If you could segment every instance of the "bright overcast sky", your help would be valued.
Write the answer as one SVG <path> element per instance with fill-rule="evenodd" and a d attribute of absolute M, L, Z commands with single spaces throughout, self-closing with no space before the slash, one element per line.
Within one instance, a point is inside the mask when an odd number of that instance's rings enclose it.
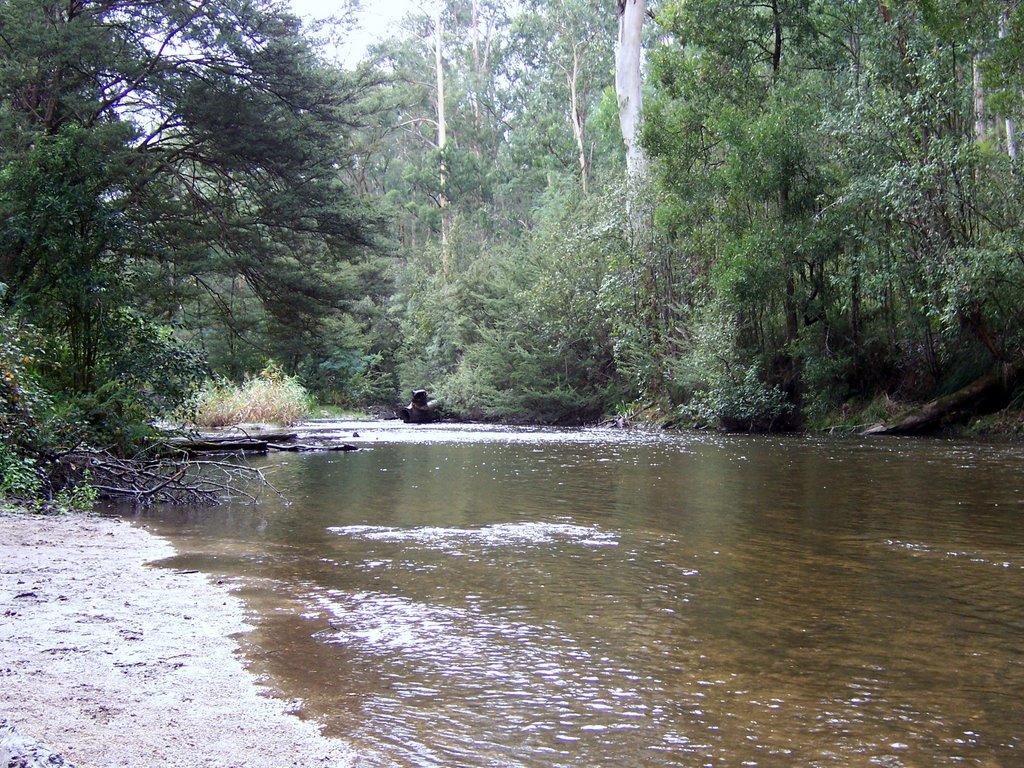
<path fill-rule="evenodd" d="M 353 64 L 361 58 L 368 46 L 392 36 L 396 31 L 397 23 L 407 14 L 422 7 L 430 8 L 433 0 L 362 0 L 359 15 L 359 26 L 349 37 L 349 49 L 340 58 L 347 64 Z M 339 14 L 343 3 L 328 0 L 291 0 L 292 8 L 297 15 L 304 18 L 324 18 Z"/>

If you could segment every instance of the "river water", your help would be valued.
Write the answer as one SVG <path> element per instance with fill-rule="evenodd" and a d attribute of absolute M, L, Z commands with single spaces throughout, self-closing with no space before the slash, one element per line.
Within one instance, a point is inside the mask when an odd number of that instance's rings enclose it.
<path fill-rule="evenodd" d="M 661 434 L 607 430 L 543 431 L 433 425 L 414 428 L 383 422 L 351 425 L 367 450 L 351 453 L 275 454 L 257 463 L 287 498 L 200 510 L 165 509 L 143 514 L 140 523 L 172 539 L 181 554 L 163 565 L 202 570 L 231 583 L 250 607 L 256 629 L 243 640 L 251 668 L 329 733 L 353 742 L 370 766 L 1017 766 L 1024 758 L 1024 447 L 937 441 Z"/>

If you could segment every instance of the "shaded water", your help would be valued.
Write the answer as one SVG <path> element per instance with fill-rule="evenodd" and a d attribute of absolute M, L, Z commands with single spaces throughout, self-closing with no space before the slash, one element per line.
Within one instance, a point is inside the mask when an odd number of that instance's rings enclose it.
<path fill-rule="evenodd" d="M 182 554 L 167 565 L 197 568 L 230 580 L 250 605 L 257 628 L 245 641 L 253 668 L 333 734 L 355 742 L 370 766 L 851 766 L 1024 765 L 1024 451 L 1019 447 L 919 441 L 657 435 L 603 431 L 543 432 L 358 424 L 369 450 L 351 454 L 273 455 L 260 465 L 292 502 L 146 513 L 145 524 L 170 537 Z"/>

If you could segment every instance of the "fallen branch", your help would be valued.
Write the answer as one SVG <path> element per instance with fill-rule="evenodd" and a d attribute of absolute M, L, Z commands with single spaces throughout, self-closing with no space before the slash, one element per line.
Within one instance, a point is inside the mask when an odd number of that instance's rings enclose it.
<path fill-rule="evenodd" d="M 266 488 L 279 495 L 260 470 L 241 463 L 228 461 L 191 460 L 179 458 L 132 459 L 120 458 L 102 451 L 87 449 L 77 449 L 61 455 L 58 461 L 68 482 L 87 483 L 97 490 L 102 498 L 124 501 L 143 506 L 159 503 L 209 505 L 226 500 L 241 498 L 251 502 L 258 501 L 258 493 L 246 489 L 255 487 L 259 492 Z"/>
<path fill-rule="evenodd" d="M 936 430 L 944 424 L 983 409 L 995 410 L 1004 403 L 1024 373 L 1024 360 L 1008 365 L 1000 365 L 994 370 L 949 395 L 936 399 L 906 413 L 897 422 L 877 424 L 863 431 L 861 435 L 895 435 L 918 434 Z"/>

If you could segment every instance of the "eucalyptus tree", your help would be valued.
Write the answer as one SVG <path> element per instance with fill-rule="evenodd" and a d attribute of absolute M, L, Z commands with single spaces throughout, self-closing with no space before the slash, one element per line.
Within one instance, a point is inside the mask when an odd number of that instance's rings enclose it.
<path fill-rule="evenodd" d="M 621 131 L 626 150 L 628 172 L 632 183 L 642 176 L 646 165 L 644 152 L 638 135 L 643 102 L 642 60 L 643 56 L 643 30 L 647 9 L 647 0 L 616 0 L 618 20 L 618 36 L 615 52 L 615 82 Z"/>
<path fill-rule="evenodd" d="M 516 19 L 514 48 L 516 52 L 515 83 L 521 112 L 517 117 L 516 131 L 541 140 L 535 129 L 541 125 L 550 132 L 544 143 L 555 158 L 570 154 L 564 147 L 571 142 L 580 188 L 586 195 L 592 182 L 595 151 L 604 150 L 590 135 L 590 121 L 600 104 L 604 92 L 611 84 L 614 27 L 607 15 L 599 13 L 592 4 L 578 0 L 527 3 Z M 567 141 L 559 139 L 558 134 L 564 134 Z"/>
<path fill-rule="evenodd" d="M 1018 187 L 1011 123 L 1019 113 L 1019 102 L 1001 100 L 1008 85 L 1019 92 L 1022 82 L 1019 72 L 1000 82 L 1000 61 L 991 67 L 987 59 L 1013 39 L 1000 24 L 1006 4 L 983 2 L 964 7 L 943 3 L 920 3 L 891 18 L 890 27 L 901 21 L 912 30 L 899 36 L 900 66 L 889 75 L 893 87 L 884 96 L 887 144 L 871 154 L 887 183 L 876 196 L 895 236 L 889 238 L 900 250 L 900 275 L 906 287 L 905 305 L 918 319 L 919 337 L 928 355 L 928 379 L 943 389 L 990 360 L 1005 362 L 1020 356 L 1021 337 L 1016 331 L 1021 305 L 1008 286 L 1021 284 L 1014 255 L 1022 221 L 1018 206 L 1006 204 Z M 893 115 L 909 121 L 910 129 L 892 130 Z M 969 71 L 980 59 L 984 75 L 980 84 Z M 991 86 L 992 99 L 978 100 L 979 89 Z M 854 129 L 849 135 L 855 139 L 861 131 Z M 1001 112 L 1005 121 L 992 119 Z"/>
<path fill-rule="evenodd" d="M 665 3 L 656 18 L 667 36 L 652 58 L 653 97 L 646 108 L 644 143 L 659 168 L 661 186 L 669 193 L 658 211 L 658 221 L 676 242 L 678 273 L 691 282 L 678 292 L 691 303 L 683 311 L 690 319 L 683 333 L 681 376 L 694 391 L 708 388 L 717 404 L 725 407 L 754 399 L 767 407 L 766 422 L 780 415 L 773 387 L 782 386 L 794 401 L 800 397 L 802 367 L 798 346 L 805 333 L 829 326 L 832 283 L 827 272 L 835 258 L 834 233 L 820 225 L 820 214 L 834 190 L 827 138 L 820 127 L 842 38 L 835 27 L 825 29 L 820 9 L 806 0 L 753 3 L 704 0 Z M 702 360 L 720 361 L 714 366 L 694 364 Z"/>
<path fill-rule="evenodd" d="M 387 196 L 406 212 L 399 220 L 401 244 L 419 249 L 446 236 L 450 227 L 457 226 L 465 237 L 467 227 L 488 226 L 495 181 L 500 177 L 496 165 L 505 130 L 501 67 L 505 56 L 507 16 L 502 2 L 471 1 L 442 3 L 407 15 L 393 37 L 371 50 L 371 57 L 388 76 L 392 102 L 391 131 L 381 137 L 370 163 L 389 172 L 383 175 Z"/>
<path fill-rule="evenodd" d="M 998 14 L 997 29 L 997 39 L 992 43 L 989 57 L 979 64 L 990 92 L 988 104 L 993 113 L 1002 118 L 1007 155 L 1012 160 L 1017 160 L 1020 150 L 1020 137 L 1017 132 L 1018 120 L 1024 112 L 1024 45 L 1024 7 L 1018 2 L 999 2 L 994 10 Z"/>

